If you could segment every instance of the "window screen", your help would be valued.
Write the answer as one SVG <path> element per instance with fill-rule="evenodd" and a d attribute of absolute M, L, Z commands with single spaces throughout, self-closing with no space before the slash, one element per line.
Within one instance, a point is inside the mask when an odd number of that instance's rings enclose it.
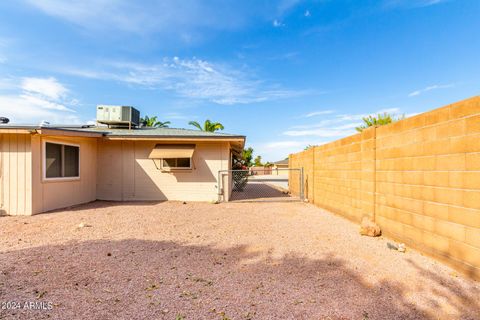
<path fill-rule="evenodd" d="M 64 145 L 64 177 L 78 177 L 79 175 L 79 147 L 74 146 Z"/>
<path fill-rule="evenodd" d="M 50 143 L 46 143 L 46 178 L 62 177 L 62 145 Z"/>
<path fill-rule="evenodd" d="M 45 164 L 46 168 L 45 177 L 48 178 L 79 177 L 79 147 L 75 146 L 66 145 L 53 143 L 45 143 Z"/>
<path fill-rule="evenodd" d="M 176 167 L 176 159 L 163 159 L 163 166 L 166 167 Z"/>
<path fill-rule="evenodd" d="M 186 169 L 190 169 L 191 167 L 191 158 L 172 158 L 168 159 L 162 159 L 162 165 L 163 167 L 172 169 L 173 168 Z"/>
<path fill-rule="evenodd" d="M 184 168 L 190 168 L 190 158 L 177 158 L 177 167 Z"/>

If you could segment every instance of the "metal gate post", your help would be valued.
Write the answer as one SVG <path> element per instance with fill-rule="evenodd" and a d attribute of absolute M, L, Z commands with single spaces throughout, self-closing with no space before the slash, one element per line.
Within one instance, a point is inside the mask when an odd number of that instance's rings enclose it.
<path fill-rule="evenodd" d="M 226 202 L 225 200 L 225 196 L 223 180 L 224 178 L 222 173 L 224 172 L 228 172 L 230 170 L 220 170 L 219 172 L 218 170 L 217 186 L 218 192 L 217 190 L 218 198 L 218 202 Z"/>
<path fill-rule="evenodd" d="M 300 171 L 300 188 L 301 186 L 300 194 L 300 198 L 303 202 L 305 198 L 304 197 L 304 171 L 303 167 L 299 169 Z"/>

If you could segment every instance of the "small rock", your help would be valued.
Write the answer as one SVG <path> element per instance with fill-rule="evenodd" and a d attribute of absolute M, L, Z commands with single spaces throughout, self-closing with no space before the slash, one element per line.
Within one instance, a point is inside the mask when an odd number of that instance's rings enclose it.
<path fill-rule="evenodd" d="M 78 225 L 78 229 L 79 228 L 91 227 L 91 225 L 89 225 L 83 222 L 82 222 Z"/>
<path fill-rule="evenodd" d="M 403 253 L 406 251 L 406 247 L 404 243 L 396 244 L 391 243 L 387 243 L 387 247 L 392 250 L 396 250 Z"/>
<path fill-rule="evenodd" d="M 360 227 L 360 234 L 363 235 L 367 236 L 376 237 L 381 235 L 381 230 L 379 226 L 374 222 L 369 219 L 368 217 L 364 217 L 362 220 Z"/>
<path fill-rule="evenodd" d="M 389 242 L 388 241 L 387 246 L 388 248 L 392 250 L 398 250 L 398 246 L 395 244 L 393 244 Z"/>

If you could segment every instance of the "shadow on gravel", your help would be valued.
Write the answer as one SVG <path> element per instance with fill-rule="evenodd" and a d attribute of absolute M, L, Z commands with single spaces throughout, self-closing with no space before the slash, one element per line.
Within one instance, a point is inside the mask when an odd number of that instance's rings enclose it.
<path fill-rule="evenodd" d="M 414 262 L 413 260 L 409 259 L 408 261 L 412 266 L 418 270 L 419 275 L 432 281 L 437 284 L 442 289 L 434 291 L 436 298 L 441 297 L 450 303 L 458 313 L 463 315 L 462 319 L 480 319 L 480 290 L 473 286 L 466 288 L 462 287 L 456 282 L 452 280 L 456 273 L 455 271 L 450 278 L 440 275 L 429 270 Z M 469 309 L 476 310 L 476 316 L 468 317 Z M 434 307 L 436 303 L 432 298 L 430 304 Z"/>
<path fill-rule="evenodd" d="M 372 286 L 362 279 L 362 275 L 347 267 L 342 259 L 332 256 L 319 260 L 314 260 L 293 256 L 276 259 L 250 251 L 246 247 L 240 246 L 223 250 L 210 246 L 193 246 L 170 242 L 133 240 L 72 242 L 64 245 L 39 247 L 0 253 L 0 301 L 32 301 L 53 303 L 53 310 L 0 310 L 0 319 L 173 319 L 179 314 L 188 319 L 433 319 L 444 316 L 425 313 L 406 301 L 402 284 L 385 281 Z M 457 311 L 463 312 L 463 318 L 471 318 L 479 310 L 478 301 L 466 299 L 470 310 L 465 310 L 459 305 Z M 455 294 L 459 289 L 446 286 L 445 293 Z"/>
<path fill-rule="evenodd" d="M 73 211 L 83 211 L 92 209 L 96 209 L 109 208 L 113 210 L 117 207 L 131 206 L 133 207 L 150 206 L 154 206 L 163 203 L 167 202 L 167 200 L 149 201 L 145 200 L 139 201 L 115 201 L 99 200 L 95 200 L 90 202 L 76 205 L 64 208 L 55 209 L 37 214 L 35 215 L 51 214 L 56 212 Z"/>

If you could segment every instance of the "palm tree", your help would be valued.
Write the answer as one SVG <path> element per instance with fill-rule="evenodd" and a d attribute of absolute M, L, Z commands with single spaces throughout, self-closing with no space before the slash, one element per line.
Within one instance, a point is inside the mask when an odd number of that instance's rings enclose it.
<path fill-rule="evenodd" d="M 262 161 L 260 160 L 262 160 L 260 155 L 258 155 L 254 160 L 254 165 L 257 166 L 263 166 Z"/>
<path fill-rule="evenodd" d="M 404 119 L 405 115 L 398 116 L 392 115 L 394 114 L 389 114 L 385 112 L 386 113 L 380 114 L 376 116 L 369 115 L 368 117 L 363 117 L 362 119 L 364 123 L 360 126 L 355 128 L 358 132 L 362 132 L 365 129 L 372 126 L 378 126 L 385 125 Z"/>
<path fill-rule="evenodd" d="M 163 128 L 167 128 L 170 123 L 170 121 L 160 122 L 162 121 L 157 121 L 158 116 L 157 118 L 157 116 L 148 117 L 150 116 L 146 116 L 140 120 L 147 127 Z"/>
<path fill-rule="evenodd" d="M 222 130 L 225 128 L 224 127 L 221 123 L 217 122 L 211 122 L 211 121 L 207 119 L 204 123 L 203 127 L 196 121 L 190 121 L 189 124 L 197 128 L 202 131 L 213 132 L 217 131 L 218 130 Z"/>

